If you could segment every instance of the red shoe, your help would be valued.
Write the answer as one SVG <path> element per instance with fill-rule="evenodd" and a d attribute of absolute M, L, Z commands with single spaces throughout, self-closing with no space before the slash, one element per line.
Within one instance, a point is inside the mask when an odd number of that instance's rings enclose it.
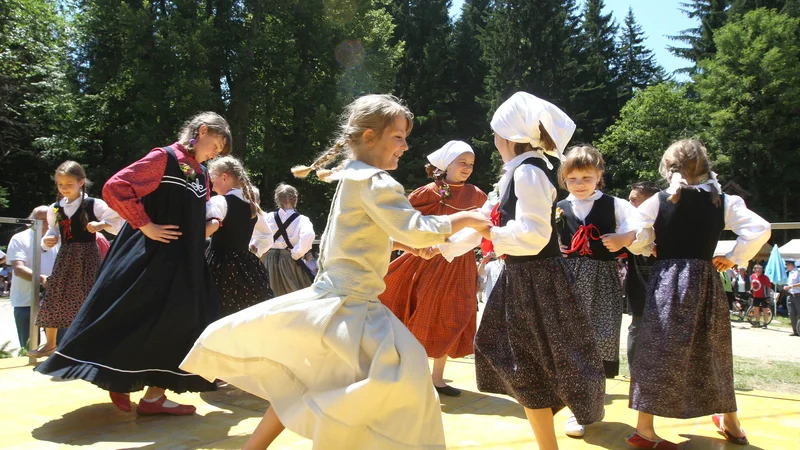
<path fill-rule="evenodd" d="M 137 414 L 144 415 L 157 415 L 161 414 L 174 415 L 191 415 L 195 413 L 196 409 L 193 405 L 180 405 L 173 407 L 165 407 L 163 403 L 167 400 L 166 395 L 162 395 L 159 399 L 153 402 L 142 400 L 138 402 L 137 410 Z"/>
<path fill-rule="evenodd" d="M 131 412 L 132 410 L 130 398 L 130 394 L 128 393 L 109 392 L 112 403 L 120 410 L 124 412 Z"/>
<path fill-rule="evenodd" d="M 642 436 L 637 432 L 635 431 L 625 439 L 633 447 L 639 449 L 673 450 L 677 450 L 680 448 L 677 444 L 661 439 L 653 441 Z"/>
<path fill-rule="evenodd" d="M 742 437 L 736 437 L 734 436 L 724 428 L 723 418 L 723 414 L 716 414 L 712 416 L 712 421 L 717 428 L 718 433 L 725 437 L 728 441 L 734 444 L 739 445 L 748 445 L 749 443 L 745 432 L 741 429 Z"/>

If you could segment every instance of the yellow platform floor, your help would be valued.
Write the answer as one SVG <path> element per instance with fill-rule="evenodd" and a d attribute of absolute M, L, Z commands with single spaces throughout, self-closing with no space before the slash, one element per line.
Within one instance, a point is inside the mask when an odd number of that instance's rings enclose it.
<path fill-rule="evenodd" d="M 29 449 L 78 448 L 89 449 L 239 449 L 255 427 L 267 406 L 265 401 L 233 388 L 223 388 L 214 393 L 169 395 L 171 399 L 197 405 L 198 415 L 185 417 L 139 417 L 134 413 L 121 413 L 109 401 L 107 393 L 84 381 L 56 381 L 33 372 L 25 358 L 0 360 L 0 448 Z M 521 407 L 506 397 L 480 394 L 476 389 L 473 362 L 467 359 L 449 361 L 446 371 L 454 386 L 465 389 L 460 398 L 442 398 L 443 417 L 448 449 L 476 449 L 497 450 L 537 448 Z M 762 449 L 767 450 L 800 449 L 800 397 L 766 392 L 738 391 L 737 396 L 743 424 L 752 444 L 746 448 L 728 444 L 716 434 L 709 418 L 686 420 L 657 419 L 656 425 L 663 437 L 684 443 L 683 449 Z M 560 433 L 560 449 L 628 449 L 623 437 L 631 432 L 637 414 L 627 408 L 629 382 L 622 378 L 608 381 L 605 422 L 589 426 L 584 439 L 572 439 Z M 273 449 L 311 449 L 311 442 L 286 430 L 274 444 Z M 562 429 L 568 413 L 562 410 L 556 417 L 557 431 Z M 141 395 L 133 394 L 134 402 Z"/>

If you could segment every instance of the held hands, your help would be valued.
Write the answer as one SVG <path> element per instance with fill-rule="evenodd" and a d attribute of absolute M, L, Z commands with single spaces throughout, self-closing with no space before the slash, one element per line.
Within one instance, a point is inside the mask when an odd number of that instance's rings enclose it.
<path fill-rule="evenodd" d="M 442 253 L 441 252 L 438 247 L 430 247 L 426 248 L 417 250 L 417 256 L 418 256 L 426 260 L 430 260 L 437 255 Z"/>
<path fill-rule="evenodd" d="M 622 234 L 613 233 L 604 235 L 601 238 L 604 245 L 608 250 L 612 252 L 616 252 L 632 244 L 635 239 L 636 235 L 635 231 L 630 231 L 630 232 Z"/>
<path fill-rule="evenodd" d="M 170 241 L 178 239 L 183 234 L 178 229 L 178 225 L 158 225 L 151 222 L 139 228 L 145 236 L 154 241 L 165 243 L 169 243 Z"/>
<path fill-rule="evenodd" d="M 566 246 L 562 244 L 561 246 L 560 244 L 560 250 L 561 252 L 564 257 L 567 257 L 569 253 L 568 254 L 569 247 Z"/>
<path fill-rule="evenodd" d="M 40 274 L 40 284 L 43 288 L 47 288 L 47 276 Z"/>
<path fill-rule="evenodd" d="M 58 237 L 56 236 L 45 236 L 42 241 L 46 247 L 51 248 L 55 246 L 58 242 Z"/>
<path fill-rule="evenodd" d="M 716 269 L 720 272 L 731 269 L 735 264 L 730 260 L 724 256 L 716 256 L 712 259 L 712 263 Z"/>
<path fill-rule="evenodd" d="M 99 232 L 109 227 L 110 226 L 106 223 L 101 221 L 92 221 L 87 224 L 86 229 L 88 232 L 93 233 Z"/>

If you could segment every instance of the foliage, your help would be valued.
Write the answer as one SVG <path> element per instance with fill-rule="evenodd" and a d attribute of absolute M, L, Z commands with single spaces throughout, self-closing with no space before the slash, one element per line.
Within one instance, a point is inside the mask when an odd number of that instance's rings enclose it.
<path fill-rule="evenodd" d="M 659 181 L 658 165 L 665 150 L 673 141 L 684 138 L 699 137 L 701 127 L 697 106 L 687 95 L 686 88 L 667 82 L 638 91 L 630 101 L 622 108 L 619 119 L 602 138 L 597 146 L 603 155 L 606 162 L 605 180 L 609 190 L 618 194 L 627 193 L 628 185 L 641 180 Z"/>
<path fill-rule="evenodd" d="M 732 21 L 717 31 L 715 39 L 717 53 L 713 58 L 700 62 L 701 72 L 696 78 L 696 89 L 709 120 L 710 128 L 720 147 L 733 162 L 731 169 L 732 179 L 749 191 L 754 208 L 768 216 L 789 219 L 796 212 L 797 199 L 787 197 L 800 184 L 800 162 L 797 158 L 797 149 L 800 144 L 800 123 L 796 120 L 800 104 L 800 20 L 778 13 L 774 10 L 758 9 Z"/>

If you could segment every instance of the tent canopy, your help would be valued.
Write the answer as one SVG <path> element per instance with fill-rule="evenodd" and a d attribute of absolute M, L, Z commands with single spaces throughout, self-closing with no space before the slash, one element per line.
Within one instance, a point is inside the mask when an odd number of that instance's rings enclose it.
<path fill-rule="evenodd" d="M 781 256 L 785 259 L 800 259 L 800 239 L 794 239 L 779 248 Z"/>

